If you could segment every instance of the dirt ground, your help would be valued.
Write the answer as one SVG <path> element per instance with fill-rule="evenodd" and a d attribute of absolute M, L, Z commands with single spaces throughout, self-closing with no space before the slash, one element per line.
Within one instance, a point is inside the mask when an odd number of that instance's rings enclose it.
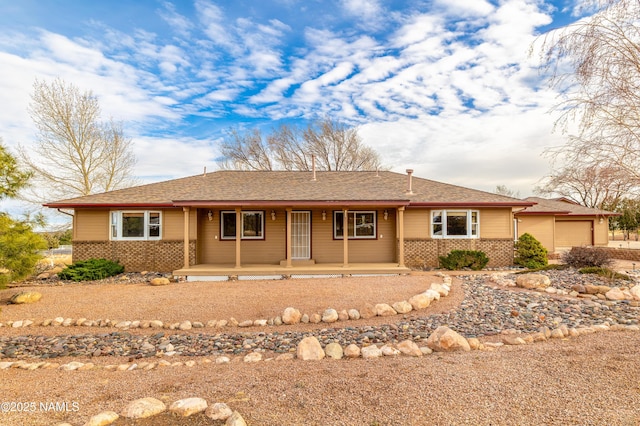
<path fill-rule="evenodd" d="M 495 350 L 448 354 L 436 353 L 419 358 L 387 357 L 372 360 L 266 361 L 248 364 L 237 356 L 229 364 L 203 363 L 205 357 L 172 357 L 171 362 L 197 361 L 195 366 L 164 367 L 148 371 L 106 371 L 102 369 L 69 372 L 58 370 L 0 370 L 0 393 L 5 401 L 68 403 L 69 410 L 0 413 L 1 425 L 54 425 L 63 421 L 82 426 L 91 416 L 105 410 L 120 412 L 130 400 L 151 396 L 170 403 L 184 397 L 204 397 L 209 403 L 224 402 L 239 412 L 250 425 L 596 425 L 640 425 L 640 357 L 640 333 L 609 331 L 567 339 L 558 339 L 530 345 L 505 347 Z M 145 319 L 207 321 L 213 319 L 266 319 L 280 314 L 289 305 L 307 313 L 320 312 L 328 307 L 339 309 L 359 308 L 366 303 L 394 303 L 426 290 L 431 282 L 441 282 L 441 278 L 429 273 L 402 277 L 375 277 L 218 283 L 185 283 L 156 288 L 145 284 L 102 284 L 35 287 L 44 297 L 34 305 L 8 306 L 3 304 L 17 289 L 0 290 L 1 321 L 30 319 L 39 320 L 58 316 L 76 318 Z M 464 296 L 459 282 L 455 280 L 451 294 L 422 311 L 403 316 L 344 322 L 344 326 L 377 325 L 445 311 L 459 305 Z M 130 421 L 119 419 L 115 425 L 221 425 L 199 414 L 183 420 L 169 413 L 148 420 Z M 48 327 L 20 329 L 2 327 L 0 336 L 99 333 L 104 329 Z M 251 327 L 241 332 L 310 331 L 328 327 L 323 323 L 275 328 Z M 60 364 L 74 360 L 102 365 L 125 363 L 127 359 L 100 357 L 96 359 L 59 359 Z M 215 332 L 205 328 L 181 333 Z M 135 330 L 139 334 L 154 333 L 158 330 Z M 228 328 L 228 334 L 240 331 Z"/>

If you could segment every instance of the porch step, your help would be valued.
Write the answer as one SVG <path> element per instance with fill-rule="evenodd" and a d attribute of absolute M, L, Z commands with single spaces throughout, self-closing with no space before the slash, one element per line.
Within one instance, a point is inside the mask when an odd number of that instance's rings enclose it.
<path fill-rule="evenodd" d="M 292 266 L 308 266 L 315 265 L 315 260 L 313 259 L 306 259 L 304 260 L 292 260 Z M 279 265 L 286 268 L 287 262 L 286 260 L 281 260 Z"/>

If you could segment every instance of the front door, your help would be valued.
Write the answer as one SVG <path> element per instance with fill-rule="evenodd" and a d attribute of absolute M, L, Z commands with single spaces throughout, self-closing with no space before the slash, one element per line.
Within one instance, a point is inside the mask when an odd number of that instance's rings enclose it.
<path fill-rule="evenodd" d="M 292 221 L 291 228 L 291 252 L 293 260 L 309 260 L 311 257 L 311 249 L 310 244 L 311 236 L 310 227 L 311 211 L 292 211 L 291 216 Z"/>

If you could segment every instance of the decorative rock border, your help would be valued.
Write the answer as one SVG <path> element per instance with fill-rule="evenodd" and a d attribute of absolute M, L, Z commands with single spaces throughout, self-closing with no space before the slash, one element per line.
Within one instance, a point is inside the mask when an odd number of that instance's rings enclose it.
<path fill-rule="evenodd" d="M 640 284 L 634 286 L 624 287 L 613 287 L 602 285 L 587 285 L 577 284 L 572 286 L 570 291 L 551 286 L 549 278 L 541 274 L 523 274 L 518 276 L 516 280 L 505 277 L 506 273 L 494 273 L 489 276 L 490 281 L 501 286 L 526 288 L 538 291 L 543 291 L 550 294 L 567 295 L 580 298 L 598 300 L 620 301 L 624 300 L 633 301 L 640 301 Z"/>
<path fill-rule="evenodd" d="M 297 308 L 287 307 L 282 315 L 267 319 L 245 320 L 239 321 L 233 317 L 227 320 L 210 320 L 206 322 L 184 320 L 180 322 L 165 322 L 158 320 L 131 320 L 99 319 L 93 320 L 85 318 L 78 319 L 59 317 L 45 319 L 39 322 L 33 319 L 11 320 L 4 322 L 0 322 L 0 327 L 22 328 L 39 326 L 46 327 L 97 327 L 102 328 L 111 327 L 123 330 L 136 329 L 162 329 L 186 331 L 205 327 L 219 329 L 227 327 L 258 327 L 288 325 L 300 323 L 308 323 L 317 324 L 321 322 L 330 324 L 339 321 L 366 319 L 376 316 L 392 316 L 426 308 L 434 301 L 447 296 L 451 289 L 452 277 L 439 273 L 444 283 L 431 283 L 430 287 L 424 292 L 413 296 L 407 300 L 396 302 L 391 305 L 384 303 L 380 303 L 375 305 L 367 304 L 361 309 L 346 309 L 338 311 L 330 307 L 321 313 L 303 314 Z"/>
<path fill-rule="evenodd" d="M 113 411 L 104 411 L 91 417 L 83 426 L 107 426 L 116 422 L 120 417 L 132 419 L 138 419 L 149 418 L 160 414 L 168 410 L 170 412 L 182 417 L 188 417 L 195 414 L 202 413 L 211 420 L 220 420 L 225 421 L 225 426 L 247 426 L 246 422 L 239 412 L 233 410 L 225 403 L 217 402 L 210 405 L 205 399 L 197 397 L 187 398 L 175 401 L 167 407 L 165 403 L 158 399 L 151 397 L 145 397 L 130 402 L 121 410 L 120 414 Z M 73 426 L 69 423 L 59 423 L 55 426 Z"/>

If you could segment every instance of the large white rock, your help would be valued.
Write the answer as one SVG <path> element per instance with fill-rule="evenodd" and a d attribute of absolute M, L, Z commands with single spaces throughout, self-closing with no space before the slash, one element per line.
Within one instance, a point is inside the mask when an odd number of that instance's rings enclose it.
<path fill-rule="evenodd" d="M 383 354 L 381 349 L 374 345 L 370 345 L 372 346 L 363 347 L 361 350 L 361 354 L 363 358 L 367 359 L 374 358 L 378 358 L 382 356 Z"/>
<path fill-rule="evenodd" d="M 397 315 L 397 312 L 389 305 L 385 303 L 375 304 L 376 314 L 377 316 L 381 316 L 383 317 Z"/>
<path fill-rule="evenodd" d="M 325 353 L 316 337 L 310 336 L 302 339 L 298 345 L 296 353 L 298 359 L 305 360 L 319 360 L 325 358 Z"/>
<path fill-rule="evenodd" d="M 414 308 L 412 306 L 409 302 L 405 301 L 399 301 L 401 302 L 397 302 L 392 305 L 393 309 L 399 314 L 403 314 L 408 313 Z"/>
<path fill-rule="evenodd" d="M 439 293 L 441 297 L 445 297 L 448 295 L 449 291 L 449 287 L 443 284 L 437 283 L 431 283 L 430 288 L 430 289 L 435 291 Z"/>
<path fill-rule="evenodd" d="M 422 293 L 411 297 L 408 301 L 408 302 L 412 307 L 413 309 L 418 310 L 423 309 L 429 306 L 432 300 L 432 299 L 424 293 Z"/>
<path fill-rule="evenodd" d="M 203 398 L 195 397 L 187 398 L 176 401 L 170 405 L 169 410 L 170 411 L 184 417 L 190 416 L 194 414 L 202 412 L 206 410 L 208 406 L 207 402 Z"/>
<path fill-rule="evenodd" d="M 132 418 L 147 418 L 158 414 L 166 410 L 166 405 L 161 401 L 155 398 L 147 397 L 130 402 L 123 410 L 121 414 L 123 417 Z"/>
<path fill-rule="evenodd" d="M 262 361 L 263 357 L 261 353 L 259 352 L 251 352 L 244 357 L 244 362 L 249 362 L 247 363 L 256 362 Z"/>
<path fill-rule="evenodd" d="M 466 339 L 462 336 L 449 328 L 445 326 L 440 326 L 431 334 L 427 340 L 427 346 L 437 352 L 471 351 L 471 349 Z"/>
<path fill-rule="evenodd" d="M 402 354 L 410 356 L 419 357 L 423 355 L 421 350 L 416 343 L 408 339 L 401 342 L 397 345 L 397 348 Z"/>
<path fill-rule="evenodd" d="M 227 404 L 218 402 L 211 405 L 207 408 L 204 415 L 213 420 L 226 420 L 232 416 L 233 412 Z"/>
<path fill-rule="evenodd" d="M 322 321 L 326 323 L 330 323 L 335 322 L 338 320 L 338 313 L 335 309 L 329 308 L 324 311 L 322 315 Z"/>
<path fill-rule="evenodd" d="M 640 285 L 636 285 L 629 290 L 635 300 L 640 300 Z"/>
<path fill-rule="evenodd" d="M 626 297 L 622 290 L 618 287 L 614 287 L 605 294 L 605 297 L 609 300 L 618 301 L 627 299 L 626 298 Z"/>
<path fill-rule="evenodd" d="M 342 346 L 338 343 L 335 342 L 328 344 L 324 349 L 326 356 L 332 359 L 342 359 L 344 354 L 344 352 Z"/>
<path fill-rule="evenodd" d="M 401 354 L 401 352 L 391 344 L 385 344 L 380 348 L 383 355 L 386 356 L 396 356 Z"/>
<path fill-rule="evenodd" d="M 532 289 L 544 289 L 550 286 L 551 282 L 549 277 L 542 274 L 538 274 L 530 273 L 528 274 L 522 274 L 517 276 L 516 281 L 516 286 L 521 288 Z"/>
<path fill-rule="evenodd" d="M 440 293 L 432 289 L 428 289 L 424 294 L 433 301 L 434 300 L 439 300 L 440 298 Z"/>
<path fill-rule="evenodd" d="M 284 311 L 282 317 L 282 322 L 285 324 L 290 325 L 299 323 L 301 319 L 302 315 L 300 311 L 299 310 L 292 307 L 287 307 Z"/>
<path fill-rule="evenodd" d="M 357 345 L 353 344 L 349 344 L 344 350 L 344 356 L 348 358 L 356 358 L 360 357 L 361 353 L 360 349 Z"/>
<path fill-rule="evenodd" d="M 234 411 L 232 415 L 226 420 L 225 425 L 226 426 L 247 426 L 246 422 L 245 421 L 241 415 L 236 411 Z"/>
<path fill-rule="evenodd" d="M 112 411 L 105 411 L 91 417 L 83 426 L 105 426 L 110 425 L 116 421 L 119 417 L 119 415 Z"/>

